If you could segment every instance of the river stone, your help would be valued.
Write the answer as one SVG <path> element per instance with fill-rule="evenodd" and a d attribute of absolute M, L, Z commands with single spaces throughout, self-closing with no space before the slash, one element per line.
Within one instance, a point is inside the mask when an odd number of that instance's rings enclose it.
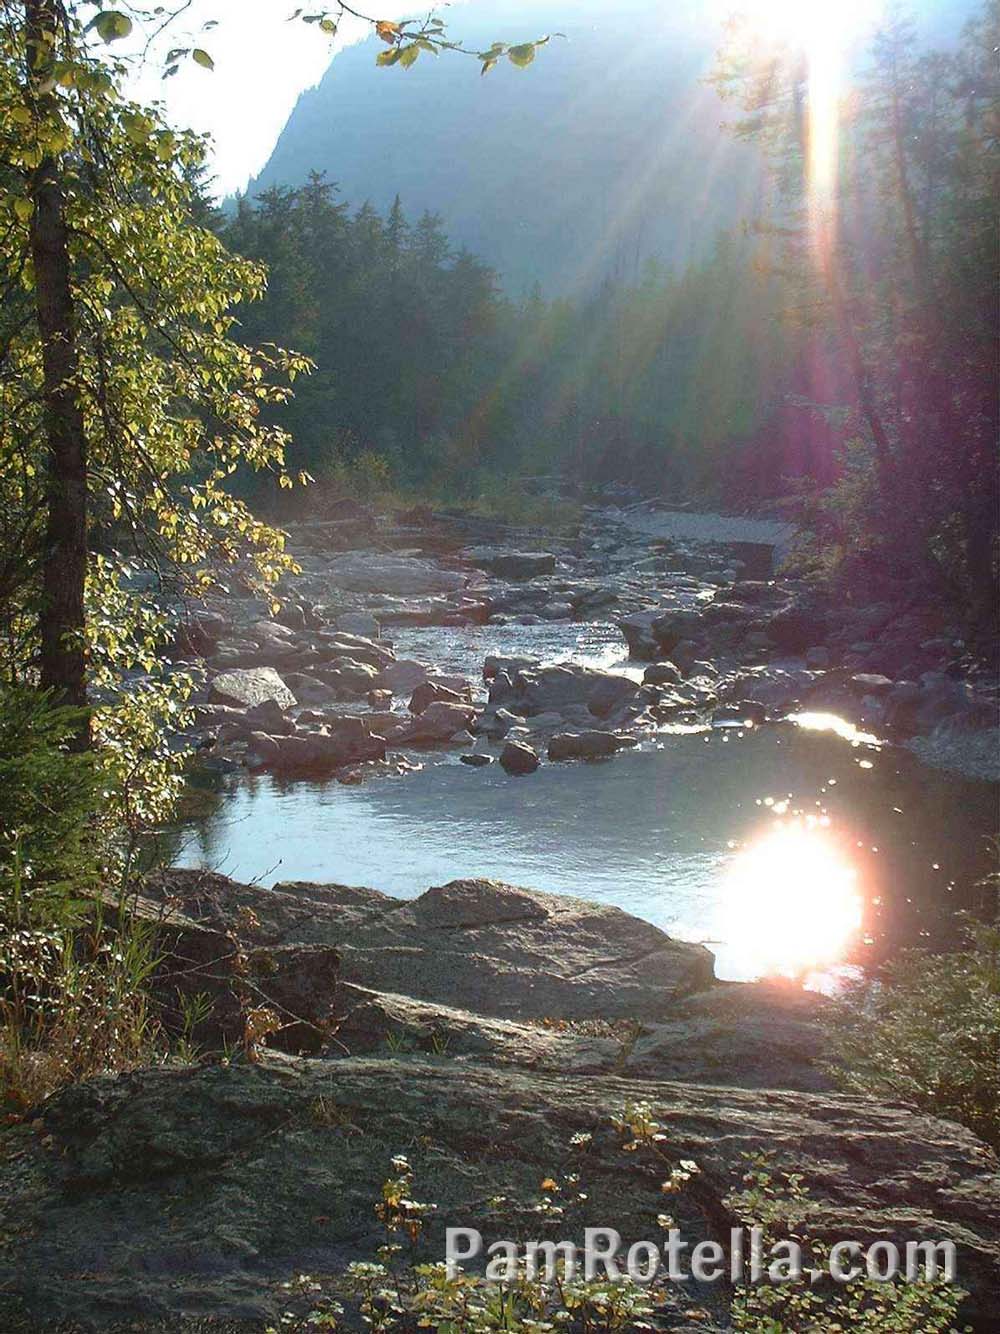
<path fill-rule="evenodd" d="M 618 675 L 609 675 L 590 692 L 587 698 L 587 707 L 592 715 L 603 718 L 617 711 L 635 699 L 639 689 L 638 683 L 627 677 Z"/>
<path fill-rule="evenodd" d="M 367 552 L 346 554 L 331 560 L 326 567 L 327 576 L 333 585 L 347 591 L 379 593 L 402 597 L 444 593 L 464 588 L 466 581 L 465 576 L 452 571 L 443 570 L 426 562 L 401 556 Z"/>
<path fill-rule="evenodd" d="M 512 683 L 512 702 L 517 711 L 527 715 L 561 709 L 572 704 L 587 704 L 598 688 L 618 690 L 617 682 L 626 679 L 574 664 L 567 664 L 519 670 L 515 673 Z M 505 674 L 498 674 L 490 691 L 490 701 L 501 694 Z"/>
<path fill-rule="evenodd" d="M 652 664 L 646 668 L 643 678 L 644 683 L 650 685 L 678 685 L 683 679 L 677 667 L 671 661 L 663 661 Z"/>
<path fill-rule="evenodd" d="M 211 684 L 211 697 L 213 702 L 250 708 L 272 700 L 285 710 L 296 703 L 295 696 L 275 670 L 271 666 L 235 669 L 221 673 L 214 678 Z"/>
<path fill-rule="evenodd" d="M 380 634 L 380 626 L 378 620 L 368 612 L 346 612 L 337 616 L 333 622 L 335 630 L 371 639 L 377 639 Z"/>
<path fill-rule="evenodd" d="M 466 702 L 460 694 L 436 682 L 428 680 L 419 685 L 411 696 L 408 707 L 411 714 L 418 714 L 422 712 L 432 703 L 438 701 L 454 704 L 462 704 Z"/>
<path fill-rule="evenodd" d="M 534 552 L 513 552 L 505 549 L 487 548 L 475 548 L 465 553 L 467 559 L 473 564 L 503 579 L 526 580 L 542 576 L 554 572 L 557 558 L 552 553 Z"/>
<path fill-rule="evenodd" d="M 212 1326 L 253 1329 L 277 1323 L 290 1298 L 279 1286 L 301 1273 L 339 1272 L 352 1260 L 372 1259 L 382 1237 L 372 1214 L 394 1154 L 405 1152 L 411 1161 L 417 1198 L 437 1203 L 416 1258 L 440 1260 L 445 1227 L 457 1219 L 491 1237 L 523 1235 L 524 1219 L 546 1176 L 560 1173 L 572 1136 L 586 1135 L 593 1146 L 578 1169 L 587 1199 L 574 1215 L 571 1236 L 596 1225 L 618 1228 L 626 1243 L 658 1236 L 657 1216 L 663 1209 L 663 1160 L 643 1151 L 626 1155 L 612 1121 L 627 1099 L 644 1099 L 664 1131 L 669 1162 L 691 1159 L 701 1168 L 695 1184 L 669 1199 L 683 1236 L 701 1239 L 726 1233 L 733 1219 L 725 1200 L 742 1186 L 748 1155 L 768 1154 L 779 1172 L 800 1172 L 811 1201 L 807 1227 L 816 1237 L 955 1239 L 961 1285 L 973 1293 L 958 1319 L 991 1331 L 1000 1272 L 997 1161 L 966 1129 L 895 1106 L 828 1094 L 739 1089 L 453 1062 L 433 1056 L 356 1057 L 337 1061 L 272 1054 L 259 1061 L 145 1070 L 71 1086 L 48 1100 L 32 1122 L 8 1129 L 0 1170 L 0 1312 L 6 1328 L 29 1334 L 71 1326 L 164 1329 L 186 1334 Z M 729 1328 L 727 1284 L 691 1295 L 711 1316 L 694 1324 L 668 1312 L 671 1328 Z"/>
<path fill-rule="evenodd" d="M 548 758 L 552 761 L 559 761 L 575 759 L 594 759 L 607 757 L 615 754 L 629 742 L 612 732 L 596 730 L 588 730 L 578 733 L 566 732 L 557 734 L 550 739 L 548 747 Z"/>
<path fill-rule="evenodd" d="M 401 659 L 384 666 L 376 680 L 375 687 L 381 689 L 389 689 L 395 694 L 409 694 L 426 681 L 429 674 L 427 668 L 413 660 Z"/>
<path fill-rule="evenodd" d="M 405 721 L 390 734 L 390 739 L 397 745 L 432 744 L 447 741 L 456 735 L 468 733 L 475 718 L 475 709 L 469 704 L 437 700 L 429 703 L 422 711 Z M 463 738 L 468 742 L 468 735 Z"/>
<path fill-rule="evenodd" d="M 539 768 L 540 762 L 538 755 L 531 746 L 520 740 L 512 739 L 506 742 L 501 751 L 499 758 L 499 762 L 506 772 L 512 775 L 525 775 L 533 773 Z M 512 732 L 520 729 L 512 729 Z"/>

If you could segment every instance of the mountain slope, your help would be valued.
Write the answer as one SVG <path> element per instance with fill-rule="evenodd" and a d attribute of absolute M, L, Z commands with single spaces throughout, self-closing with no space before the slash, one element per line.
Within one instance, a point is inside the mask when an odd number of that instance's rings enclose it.
<path fill-rule="evenodd" d="M 507 290 L 517 295 L 538 279 L 549 293 L 586 290 L 610 274 L 631 276 L 648 256 L 678 267 L 703 252 L 719 227 L 732 225 L 751 208 L 754 177 L 752 154 L 721 131 L 722 107 L 702 78 L 711 66 L 717 30 L 704 21 L 702 5 L 651 0 L 546 0 L 461 5 L 448 12 L 451 31 L 470 46 L 560 32 L 525 72 L 505 63 L 481 78 L 477 62 L 457 56 L 423 57 L 410 69 L 376 69 L 374 41 L 338 54 L 320 85 L 301 97 L 266 167 L 248 189 L 251 196 L 272 185 L 300 185 L 312 169 L 324 171 L 354 205 L 367 199 L 384 211 L 398 192 L 410 218 L 427 208 L 441 213 L 454 243 L 470 248 L 497 268 Z"/>

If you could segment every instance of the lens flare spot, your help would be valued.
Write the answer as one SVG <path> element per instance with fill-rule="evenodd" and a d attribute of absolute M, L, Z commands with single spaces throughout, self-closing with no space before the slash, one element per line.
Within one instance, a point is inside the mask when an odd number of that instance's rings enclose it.
<path fill-rule="evenodd" d="M 841 962 L 862 926 L 863 906 L 855 870 L 827 829 L 808 819 L 781 822 L 744 848 L 728 866 L 721 903 L 723 937 L 731 941 L 750 975 L 799 977 Z"/>

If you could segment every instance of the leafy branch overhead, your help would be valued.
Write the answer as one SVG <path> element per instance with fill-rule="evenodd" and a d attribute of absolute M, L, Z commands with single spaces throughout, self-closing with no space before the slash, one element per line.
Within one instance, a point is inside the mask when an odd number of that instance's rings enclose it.
<path fill-rule="evenodd" d="M 388 49 L 377 55 L 376 62 L 381 68 L 399 64 L 404 68 L 412 66 L 422 52 L 437 55 L 445 50 L 471 56 L 480 62 L 481 73 L 485 74 L 504 58 L 520 69 L 532 64 L 538 49 L 549 42 L 550 35 L 519 43 L 495 42 L 483 51 L 468 47 L 450 38 L 444 21 L 433 14 L 421 20 L 392 20 L 370 16 L 344 3 L 338 3 L 334 10 L 308 11 L 301 6 L 290 15 L 290 20 L 312 25 L 331 39 L 337 35 L 342 19 L 347 16 L 368 24 Z M 87 31 L 94 31 L 107 44 L 131 36 L 135 25 L 132 18 L 122 10 L 102 8 L 87 26 Z M 213 56 L 203 47 L 173 47 L 165 57 L 164 78 L 176 74 L 182 60 L 189 58 L 205 69 L 214 69 Z M 172 11 L 160 7 L 153 11 L 157 35 L 189 7 L 190 0 L 184 0 Z M 216 27 L 217 22 L 213 20 L 203 25 L 203 31 Z"/>

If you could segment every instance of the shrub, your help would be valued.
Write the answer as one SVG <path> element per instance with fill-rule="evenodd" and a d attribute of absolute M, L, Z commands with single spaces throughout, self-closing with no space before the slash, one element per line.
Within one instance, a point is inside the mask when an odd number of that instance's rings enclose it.
<path fill-rule="evenodd" d="M 119 1069 L 148 1057 L 156 1028 L 149 1014 L 144 988 L 153 966 L 150 929 L 128 920 L 113 930 L 103 923 L 94 892 L 107 874 L 104 856 L 106 793 L 104 778 L 94 754 L 71 749 L 80 721 L 76 711 L 53 707 L 46 696 L 22 687 L 5 687 L 0 698 L 0 1105 L 18 1113 L 64 1083 L 106 1069 Z"/>
<path fill-rule="evenodd" d="M 908 1103 L 923 1111 L 958 1121 L 1000 1151 L 1000 925 L 968 922 L 964 949 L 937 955 L 921 949 L 908 950 L 886 965 L 879 977 L 856 985 L 841 999 L 836 1023 L 831 1026 L 832 1074 L 847 1091 Z"/>

